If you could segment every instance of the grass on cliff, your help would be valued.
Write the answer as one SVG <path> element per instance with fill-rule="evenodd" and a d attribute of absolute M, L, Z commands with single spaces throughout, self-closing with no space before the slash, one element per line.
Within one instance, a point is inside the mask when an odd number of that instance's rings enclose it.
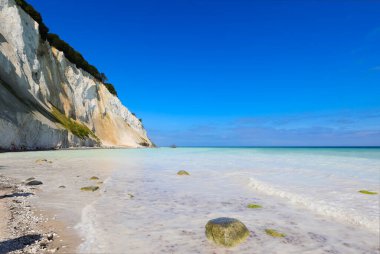
<path fill-rule="evenodd" d="M 99 141 L 98 137 L 85 125 L 74 120 L 70 118 L 69 118 L 59 111 L 57 108 L 53 107 L 52 112 L 52 113 L 56 119 L 58 121 L 68 130 L 73 134 L 78 137 L 82 139 L 88 138 L 91 137 L 96 140 Z"/>
<path fill-rule="evenodd" d="M 34 9 L 35 8 L 24 0 L 15 0 L 17 5 L 22 9 L 33 19 L 39 24 L 39 32 L 42 40 L 47 41 L 54 47 L 63 52 L 66 58 L 78 68 L 82 69 L 90 74 L 96 79 L 104 84 L 110 93 L 116 96 L 118 95 L 114 87 L 111 83 L 106 83 L 107 79 L 105 74 L 98 71 L 96 67 L 88 63 L 83 56 L 66 42 L 57 35 L 49 32 L 49 28 L 45 24 L 40 13 Z"/>

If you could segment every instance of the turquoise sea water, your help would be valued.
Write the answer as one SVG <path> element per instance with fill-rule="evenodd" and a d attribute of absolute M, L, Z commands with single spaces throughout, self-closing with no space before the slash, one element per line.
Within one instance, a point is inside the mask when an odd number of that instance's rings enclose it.
<path fill-rule="evenodd" d="M 78 185 L 70 190 L 71 178 L 83 185 L 93 173 L 100 176 L 104 182 L 95 199 L 78 212 L 80 216 L 76 228 L 84 240 L 79 249 L 81 253 L 127 253 L 171 253 L 379 253 L 379 195 L 367 195 L 357 192 L 362 189 L 380 192 L 380 148 L 214 148 L 210 148 L 104 149 L 70 151 L 0 154 L 0 162 L 6 160 L 10 166 L 16 162 L 45 158 L 53 160 L 51 174 L 47 175 L 38 167 L 33 167 L 33 173 L 48 183 L 54 177 L 67 177 L 65 194 L 57 204 L 55 200 L 44 199 L 44 206 L 54 205 L 64 209 L 74 202 L 82 202 L 89 197 L 93 198 L 94 194 L 78 193 Z M 219 217 L 234 217 L 245 223 L 251 232 L 250 238 L 242 245 L 228 250 L 214 246 L 205 238 L 204 227 L 207 221 Z M 286 234 L 285 238 L 274 238 L 264 233 L 269 227 Z M 25 168 L 11 170 L 3 169 L 2 172 L 25 177 Z M 46 192 L 60 194 L 56 186 L 44 186 Z M 247 209 L 249 202 L 263 205 L 261 209 Z M 178 170 L 187 170 L 191 176 L 176 176 Z M 66 210 L 69 216 L 74 211 Z"/>
<path fill-rule="evenodd" d="M 204 237 L 204 226 L 208 220 L 222 216 L 235 217 L 243 221 L 252 231 L 252 239 L 232 252 L 241 253 L 250 253 L 256 249 L 260 253 L 347 253 L 376 252 L 378 248 L 379 224 L 379 197 L 360 194 L 358 190 L 365 189 L 379 192 L 380 176 L 380 149 L 330 148 L 162 148 L 146 150 L 125 150 L 109 151 L 119 160 L 120 168 L 113 173 L 106 183 L 106 194 L 84 210 L 84 220 L 79 228 L 85 232 L 92 232 L 90 238 L 82 246 L 82 251 L 91 253 L 100 247 L 105 251 L 109 249 L 121 252 L 126 249 L 134 250 L 131 253 L 211 253 L 215 251 L 225 252 L 209 244 Z M 272 238 L 264 234 L 265 228 L 275 228 L 287 234 L 287 238 L 281 240 Z M 247 209 L 246 205 L 253 202 L 262 205 L 264 209 L 254 210 Z M 190 171 L 191 177 L 178 177 L 175 172 L 182 169 Z M 121 233 L 125 238 L 117 238 Z"/>

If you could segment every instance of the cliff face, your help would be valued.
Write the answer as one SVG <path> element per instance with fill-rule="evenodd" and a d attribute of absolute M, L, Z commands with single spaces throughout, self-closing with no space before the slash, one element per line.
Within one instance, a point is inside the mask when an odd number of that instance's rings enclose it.
<path fill-rule="evenodd" d="M 111 94 L 103 84 L 84 71 L 78 68 L 66 59 L 63 53 L 50 46 L 48 42 L 42 41 L 38 31 L 38 23 L 16 5 L 14 0 L 0 0 L 0 149 L 45 149 L 84 146 L 122 146 L 131 147 L 152 146 L 152 142 L 150 141 L 142 124 L 127 108 L 123 106 L 118 98 Z"/>

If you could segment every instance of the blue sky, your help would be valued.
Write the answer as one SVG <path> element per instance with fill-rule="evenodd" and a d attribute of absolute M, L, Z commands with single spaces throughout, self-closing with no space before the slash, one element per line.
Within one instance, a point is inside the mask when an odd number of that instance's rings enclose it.
<path fill-rule="evenodd" d="M 48 1 L 28 0 L 41 14 L 53 33 L 57 33 L 85 56 L 87 60 L 107 75 L 118 91 L 119 97 L 128 108 L 142 118 L 150 136 L 158 145 L 256 145 L 380 145 L 380 1 L 350 0 L 291 1 L 213 0 L 184 0 L 180 1 L 148 0 L 130 1 L 120 0 L 62 1 L 54 0 Z"/>

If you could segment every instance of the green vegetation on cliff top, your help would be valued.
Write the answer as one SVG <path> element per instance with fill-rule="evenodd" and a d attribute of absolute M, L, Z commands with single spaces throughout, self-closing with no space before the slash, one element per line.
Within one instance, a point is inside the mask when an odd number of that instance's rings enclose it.
<path fill-rule="evenodd" d="M 39 32 L 42 40 L 47 41 L 54 47 L 63 52 L 66 58 L 78 68 L 82 69 L 90 74 L 96 79 L 104 84 L 110 93 L 116 96 L 118 95 L 113 85 L 109 83 L 106 83 L 107 79 L 104 73 L 100 73 L 96 67 L 88 63 L 83 56 L 66 42 L 57 35 L 49 32 L 49 28 L 44 24 L 41 14 L 34 9 L 34 7 L 29 4 L 24 0 L 15 0 L 16 4 L 21 8 L 39 24 Z"/>

